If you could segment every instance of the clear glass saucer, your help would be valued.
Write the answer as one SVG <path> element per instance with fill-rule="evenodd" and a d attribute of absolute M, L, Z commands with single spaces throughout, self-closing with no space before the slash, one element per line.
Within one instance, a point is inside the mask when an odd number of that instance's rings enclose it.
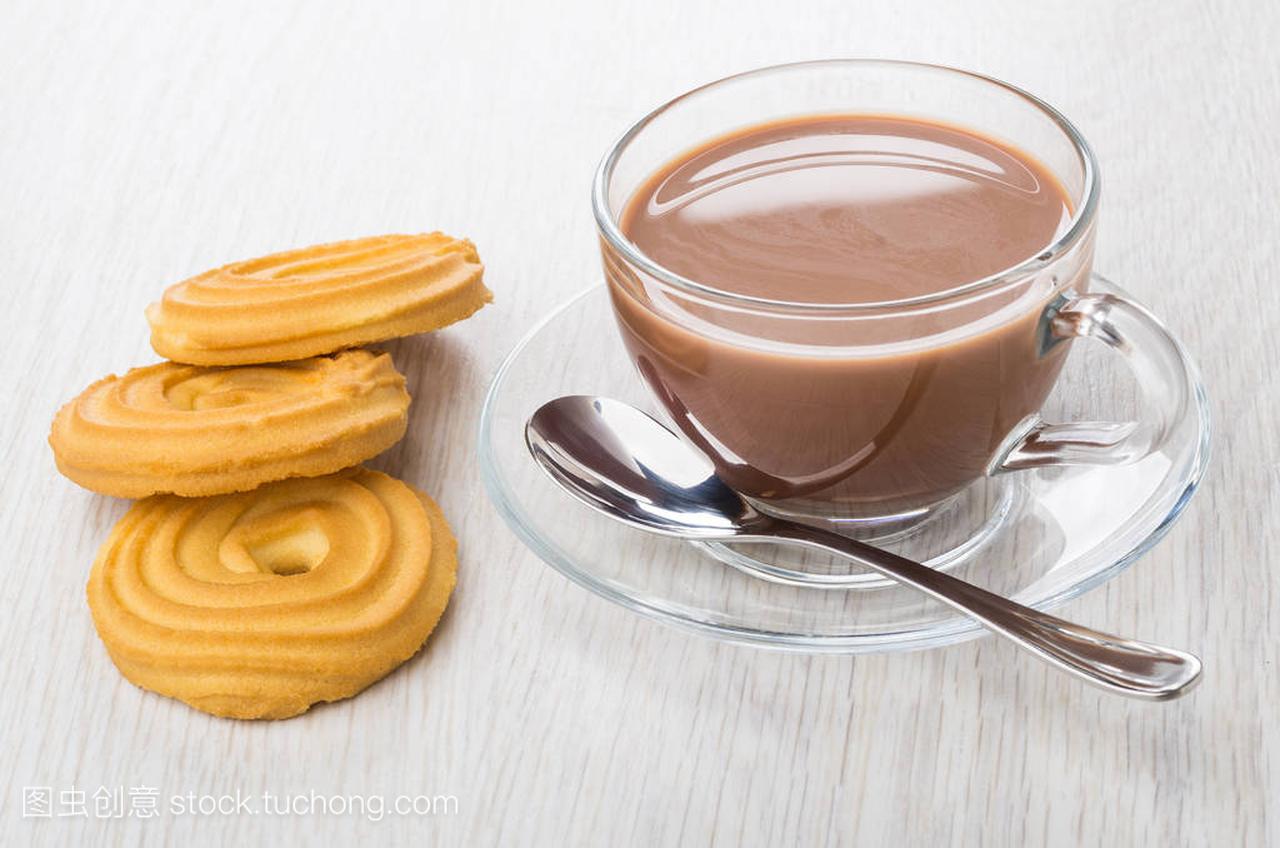
<path fill-rule="evenodd" d="M 584 291 L 552 312 L 516 346 L 494 376 L 481 417 L 478 448 L 485 487 L 502 517 L 536 554 L 574 582 L 633 611 L 723 640 L 785 650 L 854 654 L 928 648 L 960 642 L 986 632 L 942 604 L 836 559 L 782 545 L 705 545 L 648 534 L 599 515 L 558 488 L 529 456 L 522 431 L 528 418 L 545 401 L 567 394 L 602 395 L 631 403 L 662 419 L 617 336 L 604 284 Z M 1207 399 L 1193 364 L 1184 356 L 1189 393 L 1196 401 L 1159 451 L 1131 465 L 1027 470 L 980 481 L 917 526 L 872 541 L 1037 609 L 1050 610 L 1117 575 L 1144 554 L 1170 529 L 1195 490 L 1207 464 L 1210 427 Z M 1051 420 L 1115 419 L 1137 408 L 1140 396 L 1120 360 L 1085 342 L 1075 344 L 1045 415 Z M 1090 290 L 1130 295 L 1096 274 Z"/>

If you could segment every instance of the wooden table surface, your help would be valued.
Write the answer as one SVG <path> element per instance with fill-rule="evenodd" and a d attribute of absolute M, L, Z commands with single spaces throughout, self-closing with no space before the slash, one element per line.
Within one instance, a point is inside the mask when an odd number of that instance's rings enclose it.
<path fill-rule="evenodd" d="M 0 10 L 0 340 L 3 577 L 0 581 L 0 843 L 296 844 L 359 839 L 454 844 L 1280 845 L 1280 592 L 1276 583 L 1280 500 L 1280 255 L 1277 250 L 1280 6 L 1259 2 L 849 3 L 705 2 L 589 3 L 53 3 L 4 1 Z M 1122 576 L 1062 609 L 1076 621 L 1188 648 L 1205 658 L 1206 682 L 1190 698 L 1167 705 L 1132 704 L 1083 687 L 991 639 L 915 654 L 854 658 L 776 654 L 717 643 L 634 616 L 572 585 L 525 550 L 490 507 L 478 478 L 474 434 L 483 393 L 497 363 L 533 320 L 598 276 L 587 186 L 597 158 L 626 123 L 669 95 L 730 72 L 781 61 L 840 55 L 906 57 L 979 69 L 1036 91 L 1075 119 L 1098 150 L 1106 181 L 1097 266 L 1150 304 L 1185 341 L 1202 366 L 1216 416 L 1212 470 L 1188 511 L 1160 546 Z M 154 360 L 141 310 L 165 285 L 225 261 L 358 234 L 439 229 L 472 237 L 480 247 L 497 303 L 466 324 L 394 347 L 415 399 L 409 439 L 376 463 L 435 493 L 461 538 L 461 580 L 447 617 L 426 652 L 359 697 L 280 724 L 221 721 L 131 686 L 115 671 L 93 630 L 82 590 L 96 548 L 128 504 L 83 491 L 57 475 L 44 439 L 55 408 L 97 377 Z M 171 797 L 263 794 L 454 796 L 457 806 L 431 815 L 172 813 Z M 160 817 L 99 818 L 92 797 L 101 787 L 126 793 L 126 807 L 155 790 Z M 58 812 L 84 790 L 88 817 L 22 818 L 23 788 L 50 787 Z"/>

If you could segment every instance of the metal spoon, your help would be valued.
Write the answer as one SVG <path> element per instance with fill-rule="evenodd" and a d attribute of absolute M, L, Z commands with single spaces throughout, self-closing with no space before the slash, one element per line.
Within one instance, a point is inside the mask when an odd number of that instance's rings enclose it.
<path fill-rule="evenodd" d="M 1187 693 L 1199 679 L 1202 666 L 1198 658 L 1188 653 L 1101 633 L 1034 610 L 908 559 L 822 529 L 772 517 L 757 510 L 716 476 L 713 466 L 659 422 L 627 404 L 604 398 L 574 395 L 553 400 L 539 408 L 526 424 L 527 446 L 542 468 L 572 495 L 611 518 L 659 534 L 705 541 L 788 541 L 842 555 L 951 606 L 1048 663 L 1111 692 L 1147 700 L 1169 700 Z"/>

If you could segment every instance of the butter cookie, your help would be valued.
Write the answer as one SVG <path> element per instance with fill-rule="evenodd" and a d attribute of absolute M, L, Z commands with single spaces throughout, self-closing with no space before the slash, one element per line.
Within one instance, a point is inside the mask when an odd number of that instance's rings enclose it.
<path fill-rule="evenodd" d="M 132 498 L 167 492 L 195 496 L 246 490 L 272 480 L 331 473 L 378 454 L 398 441 L 405 431 L 410 400 L 403 379 L 388 355 L 353 349 L 329 356 L 267 366 L 213 368 L 165 363 L 129 370 L 123 377 L 112 376 L 93 384 L 58 412 L 49 437 L 59 471 L 80 485 L 103 494 Z"/>
<path fill-rule="evenodd" d="M 86 591 L 97 631 L 120 672 L 135 684 L 219 716 L 247 719 L 293 717 L 314 703 L 351 697 L 415 655 L 441 618 L 456 580 L 456 542 L 436 503 L 404 483 L 379 472 L 358 468 L 323 477 L 283 480 L 247 492 L 192 499 L 161 495 L 138 502 L 117 524 L 99 552 Z"/>
<path fill-rule="evenodd" d="M 298 359 L 383 340 L 435 330 L 470 316 L 493 298 L 482 282 L 483 268 L 473 243 L 437 232 L 423 235 L 386 235 L 320 245 L 233 263 L 175 284 L 147 309 L 153 349 L 167 359 L 199 365 L 235 365 Z"/>

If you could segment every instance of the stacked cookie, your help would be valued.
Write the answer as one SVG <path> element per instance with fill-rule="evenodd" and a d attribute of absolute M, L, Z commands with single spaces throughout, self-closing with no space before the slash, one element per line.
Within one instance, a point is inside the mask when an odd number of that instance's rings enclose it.
<path fill-rule="evenodd" d="M 97 555 L 87 589 L 94 622 L 115 664 L 129 681 L 219 716 L 281 719 L 304 712 L 314 703 L 353 696 L 419 650 L 443 613 L 456 579 L 456 542 L 433 500 L 392 477 L 356 465 L 396 443 L 405 432 L 410 395 L 389 356 L 355 346 L 436 329 L 465 318 L 491 300 L 473 244 L 437 233 L 374 237 L 301 249 L 229 265 L 176 284 L 146 311 L 155 350 L 172 360 L 97 381 L 58 412 L 49 438 L 60 472 L 94 492 L 140 499 L 118 523 Z"/>

